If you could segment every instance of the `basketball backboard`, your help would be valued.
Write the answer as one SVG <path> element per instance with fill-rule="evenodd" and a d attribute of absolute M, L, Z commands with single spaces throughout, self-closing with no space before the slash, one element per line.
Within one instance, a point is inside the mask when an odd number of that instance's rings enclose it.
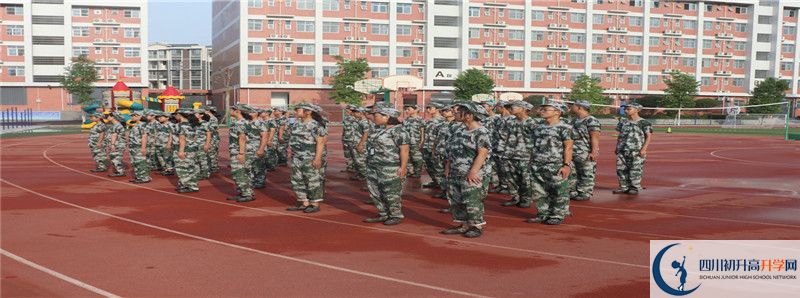
<path fill-rule="evenodd" d="M 354 83 L 354 90 L 364 94 L 369 94 L 378 90 L 382 87 L 383 81 L 380 79 L 363 79 L 365 80 L 360 80 Z"/>
<path fill-rule="evenodd" d="M 416 76 L 408 75 L 397 75 L 384 78 L 382 86 L 387 89 L 394 91 L 397 91 L 401 89 L 407 91 L 411 91 L 423 88 L 423 80 Z"/>

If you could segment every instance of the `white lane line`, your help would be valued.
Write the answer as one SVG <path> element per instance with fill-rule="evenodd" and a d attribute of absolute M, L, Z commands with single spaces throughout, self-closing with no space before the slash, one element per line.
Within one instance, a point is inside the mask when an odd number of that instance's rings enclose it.
<path fill-rule="evenodd" d="M 44 150 L 43 155 L 49 161 L 67 170 L 92 177 L 130 186 L 162 193 L 173 196 L 183 197 L 194 200 L 235 207 L 245 209 L 308 220 L 347 226 L 363 229 L 386 232 L 439 240 L 452 243 L 453 242 L 468 245 L 480 246 L 513 251 L 543 255 L 587 261 L 649 269 L 648 265 L 635 264 L 610 260 L 570 255 L 542 251 L 511 247 L 444 237 L 434 236 L 426 234 L 416 233 L 368 226 L 361 224 L 354 224 L 321 218 L 298 215 L 293 213 L 276 211 L 207 199 L 148 187 L 141 185 L 128 183 L 86 173 L 61 164 L 50 158 L 47 154 L 48 149 L 70 142 L 66 142 L 54 145 Z"/>
<path fill-rule="evenodd" d="M 185 237 L 233 248 L 286 260 L 329 269 L 363 276 L 393 282 L 429 289 L 452 294 L 473 297 L 488 297 L 478 294 L 456 290 L 390 277 L 336 266 L 327 264 L 283 255 L 255 249 L 204 237 L 150 224 L 143 222 L 119 216 L 68 202 L 35 191 L 13 183 L 1 178 L 0 181 L 28 192 L 53 201 L 76 208 L 108 217 L 158 230 L 169 233 L 180 235 Z"/>
<path fill-rule="evenodd" d="M 719 152 L 727 151 L 744 150 L 760 149 L 761 150 L 766 149 L 762 147 L 751 147 L 749 148 L 732 148 L 716 150 L 709 153 L 712 157 L 720 159 L 744 163 L 762 165 L 774 167 L 788 168 L 793 169 L 800 169 L 800 167 L 792 166 L 789 164 L 776 163 L 772 162 L 757 161 L 741 159 L 734 158 L 722 156 L 719 155 Z"/>
<path fill-rule="evenodd" d="M 69 283 L 105 297 L 119 297 L 119 296 L 104 290 L 98 288 L 48 268 L 33 262 L 0 248 L 0 254 L 1 254 L 23 264 L 45 273 Z"/>

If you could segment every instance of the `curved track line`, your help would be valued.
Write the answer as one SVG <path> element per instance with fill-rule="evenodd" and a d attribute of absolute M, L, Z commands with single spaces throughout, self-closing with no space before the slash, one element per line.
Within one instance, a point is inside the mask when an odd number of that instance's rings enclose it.
<path fill-rule="evenodd" d="M 262 212 L 316 221 L 365 229 L 425 238 L 439 240 L 447 242 L 454 242 L 469 245 L 479 246 L 521 252 L 557 257 L 586 261 L 634 267 L 645 269 L 649 269 L 648 265 L 635 264 L 610 260 L 577 256 L 534 250 L 504 246 L 485 243 L 468 241 L 459 239 L 442 237 L 425 234 L 367 226 L 360 224 L 354 224 L 327 219 L 298 215 L 293 213 L 277 211 L 246 206 L 196 197 L 179 193 L 172 192 L 124 182 L 86 173 L 72 168 L 59 163 L 50 158 L 47 154 L 48 150 L 55 147 L 69 142 L 54 145 L 48 148 L 43 152 L 43 156 L 50 162 L 68 170 L 81 174 L 129 186 L 153 191 L 179 197 L 221 205 L 231 206 L 246 209 Z"/>
<path fill-rule="evenodd" d="M 718 152 L 729 151 L 739 150 L 754 149 L 765 149 L 762 147 L 750 147 L 748 148 L 737 148 L 721 149 L 710 152 L 709 154 L 714 157 L 722 160 L 726 160 L 738 162 L 743 163 L 763 165 L 768 166 L 785 168 L 794 169 L 800 169 L 800 167 L 795 167 L 784 164 L 778 163 L 758 161 L 747 160 L 728 157 L 720 156 Z"/>
<path fill-rule="evenodd" d="M 58 272 L 33 262 L 0 248 L 0 254 L 1 254 L 23 264 L 57 278 L 74 285 L 102 296 L 109 297 L 120 297 L 116 295 L 88 284 L 81 281 Z"/>
<path fill-rule="evenodd" d="M 473 297 L 488 297 L 482 295 L 439 287 L 431 285 L 409 281 L 376 274 L 340 267 L 323 263 L 302 259 L 250 248 L 243 246 L 187 233 L 119 216 L 68 202 L 35 191 L 13 183 L 1 178 L 0 181 L 43 198 L 86 211 L 123 221 L 174 234 L 194 239 L 241 250 L 291 261 L 324 268 L 387 281 L 399 283 L 424 288 L 457 295 Z"/>

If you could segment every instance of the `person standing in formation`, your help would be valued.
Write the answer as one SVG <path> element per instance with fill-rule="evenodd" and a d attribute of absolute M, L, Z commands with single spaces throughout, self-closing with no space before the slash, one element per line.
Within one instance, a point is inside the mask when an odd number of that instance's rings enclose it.
<path fill-rule="evenodd" d="M 230 106 L 231 120 L 229 126 L 229 147 L 230 157 L 231 175 L 235 183 L 238 194 L 227 199 L 239 202 L 246 202 L 254 200 L 254 195 L 252 185 L 251 165 L 247 159 L 247 142 L 248 124 L 246 118 L 250 116 L 246 113 L 250 111 L 249 107 L 239 104 Z"/>
<path fill-rule="evenodd" d="M 505 108 L 510 111 L 513 116 L 504 125 L 505 130 L 504 151 L 502 157 L 503 162 L 502 167 L 505 174 L 507 188 L 512 197 L 509 201 L 503 203 L 502 206 L 516 206 L 520 208 L 530 208 L 532 201 L 530 163 L 532 158 L 533 144 L 532 136 L 535 129 L 538 125 L 534 119 L 529 117 L 528 113 L 533 107 L 530 103 L 520 100 L 508 102 Z"/>
<path fill-rule="evenodd" d="M 363 222 L 372 223 L 381 222 L 385 225 L 395 225 L 400 223 L 404 217 L 402 211 L 402 193 L 408 166 L 410 139 L 407 127 L 403 126 L 398 119 L 400 112 L 393 108 L 381 107 L 374 114 L 374 123 L 381 128 L 370 134 L 366 144 L 366 152 L 368 157 L 366 161 L 366 173 L 368 190 L 371 199 L 378 211 L 378 217 L 366 218 Z"/>
<path fill-rule="evenodd" d="M 341 135 L 343 149 L 346 165 L 345 169 L 341 170 L 341 172 L 356 172 L 355 168 L 354 159 L 352 152 L 352 146 L 354 135 L 354 129 L 355 119 L 353 115 L 353 109 L 356 105 L 348 104 L 343 110 L 345 114 L 342 123 L 342 137 Z"/>
<path fill-rule="evenodd" d="M 355 175 L 349 179 L 353 180 L 365 180 L 366 175 L 365 160 L 365 147 L 373 124 L 365 117 L 366 109 L 355 106 L 352 113 L 354 118 L 352 125 L 352 138 L 350 146 L 351 154 L 353 160 Z"/>
<path fill-rule="evenodd" d="M 422 185 L 423 188 L 435 188 L 439 187 L 440 168 L 438 168 L 435 162 L 433 149 L 438 135 L 438 127 L 444 120 L 440 113 L 441 103 L 435 102 L 430 102 L 426 108 L 426 111 L 429 117 L 425 124 L 421 150 L 423 158 L 428 174 L 432 181 Z"/>
<path fill-rule="evenodd" d="M 212 133 L 211 144 L 208 154 L 208 158 L 209 168 L 211 173 L 215 173 L 219 172 L 219 145 L 220 141 L 219 130 L 219 120 L 217 112 L 215 107 L 209 106 L 206 111 L 206 115 L 209 117 L 208 124 L 209 122 L 209 128 Z"/>
<path fill-rule="evenodd" d="M 560 225 L 569 213 L 569 204 L 568 179 L 572 162 L 573 130 L 571 126 L 562 122 L 561 115 L 566 113 L 566 107 L 557 102 L 548 102 L 539 108 L 539 116 L 546 120 L 533 131 L 533 161 L 531 165 L 531 173 L 533 177 L 533 195 L 536 199 L 537 216 L 526 220 L 530 223 L 545 223 L 551 225 Z"/>
<path fill-rule="evenodd" d="M 419 178 L 423 170 L 424 164 L 421 150 L 421 146 L 423 142 L 425 120 L 418 115 L 419 107 L 416 105 L 410 104 L 408 105 L 404 105 L 405 118 L 402 124 L 406 129 L 410 138 L 409 165 L 408 175 L 412 178 Z"/>
<path fill-rule="evenodd" d="M 266 124 L 259 116 L 267 111 L 260 109 L 252 109 L 249 113 L 249 120 L 247 132 L 246 153 L 247 162 L 250 163 L 251 173 L 252 178 L 251 183 L 253 189 L 261 189 L 266 187 L 266 147 L 268 140 L 268 129 Z"/>
<path fill-rule="evenodd" d="M 613 191 L 614 195 L 623 193 L 633 195 L 637 195 L 642 189 L 641 183 L 643 176 L 643 169 L 646 158 L 649 145 L 652 140 L 652 124 L 647 120 L 642 118 L 639 113 L 643 107 L 637 103 L 632 103 L 625 106 L 624 110 L 627 117 L 619 122 L 616 129 L 619 133 L 615 153 L 617 155 L 616 164 L 616 168 L 619 184 L 619 188 Z"/>
<path fill-rule="evenodd" d="M 447 155 L 447 145 L 453 130 L 462 124 L 457 121 L 453 112 L 452 106 L 448 105 L 442 107 L 441 112 L 444 117 L 444 121 L 436 128 L 437 134 L 433 149 L 433 157 L 435 161 L 436 172 L 438 176 L 437 179 L 442 192 L 434 196 L 434 198 L 447 199 L 447 183 L 448 181 L 444 174 L 445 158 Z M 442 212 L 449 213 L 449 210 L 443 208 Z"/>
<path fill-rule="evenodd" d="M 103 121 L 102 114 L 94 113 L 89 116 L 91 121 L 96 123 L 89 131 L 88 143 L 95 165 L 95 169 L 89 170 L 92 172 L 104 172 L 108 170 L 107 160 L 108 158 L 104 146 L 107 127 Z"/>
<path fill-rule="evenodd" d="M 157 115 L 158 124 L 155 127 L 156 132 L 154 137 L 155 141 L 155 154 L 159 164 L 162 169 L 161 174 L 165 176 L 169 176 L 174 175 L 174 163 L 172 151 L 171 123 L 169 120 L 169 114 L 160 111 Z"/>
<path fill-rule="evenodd" d="M 113 173 L 109 174 L 110 177 L 120 177 L 125 176 L 125 170 L 123 158 L 125 147 L 125 129 L 121 122 L 123 118 L 119 113 L 115 112 L 108 116 L 111 122 L 110 127 L 107 132 L 107 136 L 110 144 L 109 158 L 114 169 Z"/>
<path fill-rule="evenodd" d="M 148 142 L 152 135 L 149 135 L 150 127 L 148 122 L 141 122 L 142 116 L 140 111 L 131 111 L 131 124 L 134 126 L 130 128 L 129 141 L 128 146 L 131 164 L 133 169 L 134 179 L 129 181 L 136 184 L 147 183 L 151 182 L 148 155 Z"/>
<path fill-rule="evenodd" d="M 594 116 L 590 115 L 591 104 L 587 101 L 577 100 L 570 108 L 573 113 L 576 117 L 572 121 L 572 125 L 575 133 L 575 137 L 573 147 L 573 161 L 574 165 L 573 170 L 570 176 L 570 199 L 578 201 L 582 201 L 589 200 L 592 196 L 595 183 L 596 165 L 600 150 L 599 143 L 601 128 L 600 122 Z"/>
<path fill-rule="evenodd" d="M 207 116 L 204 108 L 199 108 L 194 110 L 194 117 L 196 117 L 198 124 L 196 128 L 196 135 L 194 140 L 195 144 L 194 146 L 198 149 L 196 154 L 197 166 L 199 170 L 196 174 L 199 180 L 210 179 L 210 170 L 208 162 L 208 156 L 211 146 L 212 133 L 208 121 L 209 117 Z"/>
<path fill-rule="evenodd" d="M 325 121 L 320 114 L 321 108 L 317 105 L 306 103 L 301 103 L 295 106 L 296 121 L 292 126 L 289 141 L 292 150 L 291 179 L 292 188 L 297 197 L 297 205 L 286 209 L 290 211 L 302 211 L 306 213 L 314 213 L 320 211 L 319 203 L 323 201 L 324 192 L 323 187 L 324 180 L 323 163 L 323 156 L 327 132 Z"/>
<path fill-rule="evenodd" d="M 275 108 L 275 113 L 278 115 L 274 115 L 277 122 L 277 139 L 278 141 L 276 147 L 278 159 L 278 165 L 286 166 L 288 161 L 288 151 L 289 145 L 288 141 L 287 128 L 287 108 L 284 106 L 279 106 Z"/>
<path fill-rule="evenodd" d="M 176 117 L 179 122 L 177 132 L 178 140 L 176 153 L 174 159 L 176 163 L 175 167 L 179 182 L 176 190 L 180 193 L 187 193 L 199 191 L 198 183 L 199 173 L 199 167 L 197 163 L 197 152 L 198 150 L 196 141 L 197 135 L 198 120 L 193 110 L 182 108 L 177 110 Z"/>

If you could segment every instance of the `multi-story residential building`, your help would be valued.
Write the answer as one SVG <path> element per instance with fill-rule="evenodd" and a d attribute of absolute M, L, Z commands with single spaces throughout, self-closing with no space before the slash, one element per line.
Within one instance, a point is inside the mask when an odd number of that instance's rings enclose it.
<path fill-rule="evenodd" d="M 95 62 L 99 77 L 97 95 L 101 96 L 101 90 L 111 88 L 117 81 L 122 81 L 132 88 L 145 88 L 148 82 L 146 73 L 147 7 L 145 0 L 94 1 L 89 0 L 0 0 L 0 107 L 32 108 L 36 111 L 55 111 L 78 110 L 78 106 L 72 104 L 69 94 L 60 87 L 59 80 L 73 57 L 84 55 Z"/>
<path fill-rule="evenodd" d="M 192 90 L 200 90 L 207 91 L 210 87 L 210 79 L 211 60 L 210 58 L 211 50 L 210 46 L 205 46 L 197 44 L 171 44 L 155 43 L 148 46 L 148 65 L 149 89 L 164 89 L 169 85 L 179 89 L 182 93 L 197 92 Z"/>
<path fill-rule="evenodd" d="M 370 77 L 380 78 L 392 75 L 415 75 L 425 80 L 424 88 L 417 91 L 417 102 L 449 96 L 454 77 L 466 68 L 482 69 L 497 81 L 496 92 L 514 92 L 559 98 L 568 93 L 573 81 L 583 73 L 599 79 L 608 94 L 617 101 L 649 94 L 662 94 L 664 76 L 675 70 L 693 74 L 701 83 L 699 96 L 746 101 L 755 84 L 769 76 L 791 81 L 790 97 L 796 95 L 799 87 L 797 46 L 798 2 L 769 0 L 683 1 L 661 0 L 508 0 L 504 1 L 412 0 L 382 1 L 329 0 L 249 0 L 245 1 L 214 1 L 213 6 L 213 76 L 229 76 L 230 85 L 214 84 L 215 101 L 224 91 L 233 89 L 234 101 L 262 104 L 277 104 L 307 100 L 330 104 L 325 91 L 332 75 L 337 71 L 334 56 L 339 55 L 347 59 L 366 58 L 371 67 Z"/>

